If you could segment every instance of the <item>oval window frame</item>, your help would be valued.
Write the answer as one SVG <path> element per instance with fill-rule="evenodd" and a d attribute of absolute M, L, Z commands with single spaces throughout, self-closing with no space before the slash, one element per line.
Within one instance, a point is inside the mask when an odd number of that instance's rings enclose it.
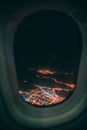
<path fill-rule="evenodd" d="M 24 6 L 19 9 L 8 19 L 6 24 L 2 28 L 3 33 L 0 34 L 2 38 L 1 40 L 0 49 L 0 60 L 1 66 L 0 64 L 0 69 L 1 75 L 0 73 L 1 85 L 1 89 L 4 100 L 8 110 L 12 117 L 19 123 L 24 126 L 30 127 L 41 128 L 45 127 L 49 127 L 66 123 L 72 120 L 78 116 L 86 107 L 87 106 L 86 99 L 87 91 L 86 87 L 87 81 L 86 76 L 87 78 L 86 68 L 87 64 L 86 59 L 87 50 L 86 39 L 86 33 L 87 27 L 81 19 L 79 19 L 80 15 L 78 18 L 79 13 L 78 9 L 75 10 L 72 5 L 63 3 L 56 2 L 50 3 L 52 2 L 40 2 L 42 3 L 29 4 Z M 81 59 L 80 62 L 78 75 L 76 88 L 71 96 L 64 102 L 59 105 L 54 106 L 45 108 L 41 108 L 32 106 L 25 103 L 19 95 L 18 92 L 18 84 L 17 79 L 15 66 L 14 57 L 12 46 L 14 34 L 18 24 L 22 21 L 23 17 L 24 18 L 35 11 L 39 10 L 42 9 L 52 9 L 62 11 L 71 16 L 77 23 L 81 31 L 82 41 L 83 48 L 82 49 Z"/>

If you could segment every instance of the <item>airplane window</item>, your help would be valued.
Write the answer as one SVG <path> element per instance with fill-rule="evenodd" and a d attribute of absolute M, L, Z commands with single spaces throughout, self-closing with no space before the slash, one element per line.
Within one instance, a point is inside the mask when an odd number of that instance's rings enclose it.
<path fill-rule="evenodd" d="M 38 106 L 49 106 L 61 103 L 67 99 L 73 92 L 76 86 L 76 82 L 77 78 L 81 52 L 82 47 L 81 44 L 80 32 L 79 28 L 76 23 L 71 17 L 66 14 L 62 12 L 54 11 L 50 11 L 46 10 L 48 11 L 38 11 L 28 16 L 19 24 L 15 33 L 14 40 L 14 45 L 13 45 L 15 61 L 17 75 L 19 86 L 19 93 L 27 103 L 32 104 Z"/>

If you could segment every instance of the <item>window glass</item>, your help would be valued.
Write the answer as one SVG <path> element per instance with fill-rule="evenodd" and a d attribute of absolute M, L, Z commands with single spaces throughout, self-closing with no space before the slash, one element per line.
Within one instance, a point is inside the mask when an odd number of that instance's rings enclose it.
<path fill-rule="evenodd" d="M 74 20 L 69 16 L 66 14 L 62 12 L 52 11 L 39 11 L 30 15 L 21 22 L 18 27 L 15 33 L 13 49 L 14 51 L 15 62 L 17 75 L 19 86 L 19 93 L 27 103 L 32 104 L 38 106 L 49 106 L 60 103 L 67 99 L 72 93 L 75 89 L 78 71 L 80 61 L 81 49 L 81 40 L 80 31 L 78 26 Z"/>

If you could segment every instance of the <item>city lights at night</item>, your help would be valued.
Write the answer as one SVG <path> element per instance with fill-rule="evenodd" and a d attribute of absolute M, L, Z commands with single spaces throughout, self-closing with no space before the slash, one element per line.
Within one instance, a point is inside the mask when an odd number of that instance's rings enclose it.
<path fill-rule="evenodd" d="M 55 72 L 49 69 L 30 69 L 30 71 L 35 71 L 34 75 L 35 74 L 36 74 L 35 77 L 37 80 L 38 78 L 39 84 L 44 81 L 44 79 L 46 80 L 44 84 L 44 86 L 42 85 L 34 84 L 36 83 L 31 84 L 31 89 L 26 90 L 28 91 L 19 90 L 19 93 L 27 103 L 30 103 L 34 105 L 41 106 L 48 106 L 59 103 L 65 100 L 73 90 L 75 86 L 75 85 L 72 80 L 72 83 L 61 81 L 59 81 L 56 77 L 55 79 L 55 74 L 56 76 L 60 74 L 57 74 L 57 72 L 53 73 Z M 48 80 L 49 82 L 49 86 L 45 86 L 45 83 L 47 84 Z M 24 80 L 24 83 L 26 83 L 29 81 Z M 68 75 L 69 77 L 69 73 L 68 72 L 66 76 Z M 63 72 L 62 76 L 64 74 Z M 72 77 L 71 74 L 70 76 Z M 53 83 L 53 87 L 52 85 Z M 51 84 L 51 88 L 50 86 Z M 33 86 L 33 90 L 32 88 Z M 65 92 L 65 96 L 64 94 Z"/>

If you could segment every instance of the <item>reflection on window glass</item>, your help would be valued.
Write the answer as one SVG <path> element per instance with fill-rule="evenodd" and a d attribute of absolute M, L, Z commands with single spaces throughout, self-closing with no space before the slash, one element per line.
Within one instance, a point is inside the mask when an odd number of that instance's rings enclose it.
<path fill-rule="evenodd" d="M 13 45 L 17 76 L 19 85 L 19 89 L 18 93 L 23 97 L 23 100 L 28 103 L 31 104 L 38 106 L 49 106 L 63 102 L 70 95 L 71 95 L 76 85 L 77 75 L 80 61 L 81 49 L 81 39 L 80 32 L 79 28 L 73 19 L 64 13 L 63 12 L 49 11 L 39 11 L 30 15 L 20 23 L 15 33 L 14 42 L 14 47 Z"/>

